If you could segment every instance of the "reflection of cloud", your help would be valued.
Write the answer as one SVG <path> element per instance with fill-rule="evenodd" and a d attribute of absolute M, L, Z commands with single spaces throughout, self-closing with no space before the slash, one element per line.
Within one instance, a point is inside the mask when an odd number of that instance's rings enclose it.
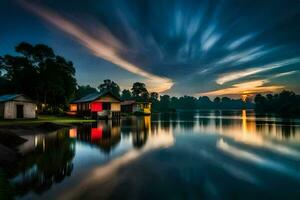
<path fill-rule="evenodd" d="M 298 63 L 300 62 L 300 58 L 292 58 L 294 59 L 289 59 L 273 63 L 263 66 L 255 68 L 251 68 L 246 70 L 233 72 L 224 74 L 219 77 L 216 81 L 217 83 L 221 85 L 227 82 L 228 82 L 246 77 L 252 75 L 270 70 L 293 64 Z"/>
<path fill-rule="evenodd" d="M 265 93 L 269 92 L 273 92 L 284 88 L 284 86 L 277 85 L 267 86 L 262 86 L 266 83 L 268 83 L 268 80 L 255 80 L 257 81 L 242 82 L 244 83 L 235 84 L 231 87 L 223 89 L 200 93 L 200 95 L 216 96 L 223 95 L 227 95 L 246 94 Z"/>
<path fill-rule="evenodd" d="M 85 189 L 92 185 L 101 183 L 113 178 L 114 174 L 121 168 L 137 159 L 146 153 L 153 150 L 157 149 L 171 147 L 174 143 L 174 138 L 171 132 L 165 132 L 161 131 L 161 132 L 154 134 L 150 134 L 148 138 L 147 142 L 143 148 L 138 150 L 134 149 L 130 150 L 124 154 L 120 157 L 113 160 L 108 163 L 93 170 L 88 174 L 86 176 L 85 180 L 80 183 L 76 188 L 72 187 L 69 191 L 65 191 L 58 199 L 73 199 Z"/>
<path fill-rule="evenodd" d="M 253 153 L 249 152 L 245 150 L 242 150 L 236 147 L 230 145 L 221 139 L 217 143 L 217 148 L 218 148 L 228 154 L 238 159 L 250 162 L 263 167 L 269 168 L 276 171 L 287 174 L 288 175 L 295 178 L 300 179 L 300 175 L 299 177 L 298 172 L 280 163 L 267 159 L 264 158 Z"/>
<path fill-rule="evenodd" d="M 80 43 L 86 47 L 91 51 L 97 56 L 106 60 L 128 71 L 133 73 L 147 78 L 150 90 L 160 92 L 167 90 L 171 88 L 173 84 L 172 80 L 152 74 L 125 60 L 117 53 L 123 49 L 121 44 L 106 28 L 102 26 L 99 32 L 101 33 L 102 40 L 94 38 L 87 32 L 75 24 L 50 10 L 46 9 L 42 7 L 31 4 L 25 1 L 21 1 L 23 6 L 32 12 L 36 14 L 45 20 L 76 39 Z"/>
<path fill-rule="evenodd" d="M 233 176 L 239 179 L 244 180 L 251 183 L 256 184 L 261 184 L 261 181 L 252 174 L 235 166 L 225 162 L 220 159 L 216 159 L 216 156 L 206 151 L 202 150 L 198 152 L 201 156 L 215 164 L 219 167 L 220 167 L 228 173 Z"/>
<path fill-rule="evenodd" d="M 224 141 L 223 139 L 222 139 L 217 142 L 217 147 L 227 153 L 228 153 L 233 156 L 241 159 L 253 162 L 259 164 L 263 164 L 264 162 L 264 160 L 260 157 L 254 154 L 247 151 L 241 150 L 232 146 L 225 142 Z"/>

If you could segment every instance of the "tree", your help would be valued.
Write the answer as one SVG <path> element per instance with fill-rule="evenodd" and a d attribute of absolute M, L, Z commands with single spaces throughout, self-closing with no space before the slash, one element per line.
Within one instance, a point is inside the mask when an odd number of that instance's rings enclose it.
<path fill-rule="evenodd" d="M 220 97 L 216 97 L 213 101 L 215 105 L 216 108 L 219 108 L 220 106 L 221 101 Z"/>
<path fill-rule="evenodd" d="M 132 95 L 134 99 L 140 101 L 138 100 L 147 101 L 149 100 L 149 94 L 147 88 L 146 90 L 146 85 L 144 84 L 145 83 L 135 82 L 132 87 L 131 92 L 132 90 Z"/>
<path fill-rule="evenodd" d="M 87 86 L 81 85 L 83 86 L 78 86 L 77 90 L 76 91 L 75 98 L 80 98 L 89 94 L 98 92 L 96 88 L 91 87 L 90 85 L 85 85 Z"/>
<path fill-rule="evenodd" d="M 158 97 L 159 99 L 159 94 L 156 92 L 151 92 L 150 95 L 150 101 L 152 102 L 152 106 L 151 107 L 152 111 L 159 111 L 159 101 Z"/>
<path fill-rule="evenodd" d="M 169 111 L 170 107 L 170 96 L 168 95 L 164 95 L 160 96 L 160 110 L 163 111 Z"/>
<path fill-rule="evenodd" d="M 128 100 L 132 99 L 132 95 L 130 91 L 130 90 L 125 89 L 122 91 L 121 98 L 123 100 Z"/>
<path fill-rule="evenodd" d="M 42 44 L 33 45 L 23 42 L 16 46 L 15 51 L 20 54 L 16 56 L 6 55 L 0 59 L 1 70 L 5 72 L 3 77 L 8 81 L 12 88 L 12 92 L 22 93 L 36 100 L 40 104 L 42 103 L 47 105 L 51 111 L 56 111 L 60 108 L 63 108 L 74 95 L 76 88 L 75 70 L 73 63 L 60 56 L 54 54 L 53 50 L 49 47 Z"/>
<path fill-rule="evenodd" d="M 257 94 L 254 99 L 254 101 L 256 105 L 256 110 L 259 111 L 265 111 L 267 108 L 267 99 L 263 96 L 261 94 Z"/>
<path fill-rule="evenodd" d="M 109 80 L 111 79 L 107 79 L 103 81 L 103 83 L 98 86 L 98 88 L 100 91 L 101 92 L 105 92 L 109 91 L 113 93 L 115 95 L 120 96 L 120 88 L 118 84 L 113 81 Z"/>
<path fill-rule="evenodd" d="M 159 95 L 157 92 L 152 92 L 151 91 L 150 96 L 151 101 L 158 101 Z"/>

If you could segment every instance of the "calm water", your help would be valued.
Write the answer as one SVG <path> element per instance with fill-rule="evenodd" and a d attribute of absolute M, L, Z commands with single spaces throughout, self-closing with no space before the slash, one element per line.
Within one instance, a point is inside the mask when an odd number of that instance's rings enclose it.
<path fill-rule="evenodd" d="M 197 111 L 193 112 L 181 112 L 174 114 L 164 114 L 145 117 L 132 117 L 123 119 L 119 122 L 109 121 L 62 130 L 45 135 L 25 136 L 29 141 L 18 148 L 22 156 L 14 168 L 8 170 L 7 180 L 2 181 L 2 195 L 13 196 L 19 199 L 130 199 L 265 199 L 300 199 L 300 119 L 284 119 L 273 117 L 258 117 L 251 111 Z"/>

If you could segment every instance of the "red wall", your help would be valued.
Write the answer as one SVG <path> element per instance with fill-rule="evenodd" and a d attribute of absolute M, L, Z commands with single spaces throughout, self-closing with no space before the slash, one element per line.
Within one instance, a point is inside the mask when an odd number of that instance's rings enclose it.
<path fill-rule="evenodd" d="M 102 102 L 92 102 L 90 106 L 91 106 L 91 111 L 94 112 L 99 112 L 103 110 L 102 106 Z"/>

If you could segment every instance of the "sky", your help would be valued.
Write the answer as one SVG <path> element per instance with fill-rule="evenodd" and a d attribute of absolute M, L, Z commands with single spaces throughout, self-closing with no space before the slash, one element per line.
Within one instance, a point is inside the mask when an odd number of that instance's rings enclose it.
<path fill-rule="evenodd" d="M 250 94 L 276 92 L 286 89 L 300 93 L 300 0 L 164 0 L 84 0 L 0 0 L 0 55 L 14 54 L 14 47 L 19 43 L 24 41 L 34 44 L 43 43 L 53 48 L 56 53 L 74 62 L 78 84 L 97 87 L 104 79 L 111 79 L 118 83 L 122 89 L 131 87 L 133 82 L 142 82 L 146 83 L 148 90 L 178 96 L 186 95 L 201 96 L 238 96 L 242 94 Z"/>

